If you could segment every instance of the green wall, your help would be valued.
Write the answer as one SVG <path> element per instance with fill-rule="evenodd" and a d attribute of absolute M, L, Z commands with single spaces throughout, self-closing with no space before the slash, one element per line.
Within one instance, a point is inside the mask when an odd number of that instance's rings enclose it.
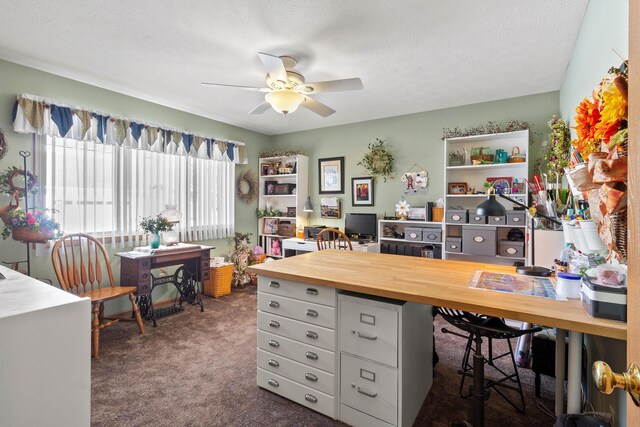
<path fill-rule="evenodd" d="M 548 129 L 546 124 L 553 114 L 558 114 L 558 91 L 541 94 L 382 119 L 352 124 L 273 136 L 275 146 L 302 148 L 309 157 L 310 194 L 315 211 L 310 217 L 310 223 L 343 227 L 343 220 L 333 220 L 321 219 L 319 215 L 320 198 L 318 186 L 318 158 L 345 156 L 345 194 L 335 195 L 341 199 L 342 212 L 376 212 L 381 218 L 384 213 L 395 215 L 395 204 L 402 195 L 403 186 L 398 177 L 416 164 L 428 171 L 429 179 L 428 194 L 406 198 L 412 206 L 424 206 L 426 201 L 434 201 L 443 196 L 444 176 L 444 144 L 441 138 L 444 128 L 463 128 L 485 124 L 489 121 L 502 122 L 512 119 L 530 122 L 534 133 L 534 146 L 530 147 L 531 154 L 537 157 L 541 140 L 546 137 Z M 396 178 L 384 182 L 381 178 L 375 182 L 374 207 L 352 207 L 351 192 L 351 177 L 368 176 L 358 163 L 367 149 L 368 143 L 375 142 L 376 137 L 385 140 L 396 160 L 394 174 Z"/>
<path fill-rule="evenodd" d="M 92 108 L 102 111 L 206 135 L 245 142 L 247 146 L 249 165 L 240 165 L 236 167 L 237 175 L 247 168 L 257 169 L 258 154 L 270 143 L 270 137 L 265 135 L 128 96 L 12 63 L 0 60 L 0 126 L 4 131 L 9 147 L 9 152 L 0 162 L 0 171 L 10 166 L 22 166 L 22 159 L 18 154 L 19 149 L 33 151 L 33 139 L 32 135 L 14 133 L 11 122 L 12 110 L 17 94 L 28 93 L 70 104 Z M 255 237 L 256 227 L 255 210 L 257 202 L 248 206 L 236 198 L 235 222 L 237 231 L 253 232 Z M 0 261 L 9 261 L 25 259 L 25 246 L 9 239 L 0 241 Z M 48 253 L 32 259 L 32 276 L 51 279 L 56 283 Z M 226 239 L 205 242 L 216 247 L 212 254 L 229 254 L 230 245 Z M 112 255 L 128 248 L 112 249 L 108 247 L 114 271 L 118 276 L 120 267 L 119 258 Z M 129 309 L 130 305 L 123 301 L 106 308 L 110 313 Z M 166 290 L 163 296 L 159 288 L 154 295 L 154 299 L 159 300 L 172 295 L 173 290 Z M 8 203 L 8 196 L 0 194 L 0 207 Z"/>
<path fill-rule="evenodd" d="M 592 91 L 606 74 L 611 66 L 618 66 L 623 62 L 620 58 L 612 49 L 616 49 L 624 58 L 628 58 L 628 0 L 591 0 L 587 8 L 583 21 L 560 92 L 560 102 L 559 106 L 561 117 L 572 122 L 575 115 L 575 109 L 584 97 L 590 96 Z M 571 130 L 574 138 L 575 131 Z"/>

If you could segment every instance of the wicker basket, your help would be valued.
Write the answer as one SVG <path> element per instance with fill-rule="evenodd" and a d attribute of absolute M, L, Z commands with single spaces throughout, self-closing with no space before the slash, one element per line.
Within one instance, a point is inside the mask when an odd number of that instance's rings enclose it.
<path fill-rule="evenodd" d="M 10 199 L 9 204 L 0 208 L 0 218 L 5 225 L 9 225 L 8 218 L 8 217 L 12 210 L 18 207 L 19 205 L 19 197 L 17 194 L 13 194 Z M 14 204 L 14 200 L 15 198 L 15 202 Z"/>
<path fill-rule="evenodd" d="M 522 163 L 526 161 L 526 156 L 521 154 L 520 149 L 519 147 L 513 147 L 512 149 L 511 156 L 508 157 L 507 162 L 508 163 Z"/>
<path fill-rule="evenodd" d="M 29 227 L 17 227 L 12 230 L 12 238 L 17 241 L 31 243 L 45 243 L 49 240 L 54 237 L 54 232 L 50 230 L 42 230 L 34 231 Z"/>
<path fill-rule="evenodd" d="M 234 265 L 231 263 L 225 265 L 210 267 L 210 276 L 209 280 L 205 280 L 203 284 L 203 294 L 215 298 L 231 294 L 231 287 Z"/>
<path fill-rule="evenodd" d="M 493 162 L 494 160 L 494 154 L 485 154 L 484 151 L 484 147 L 480 148 L 479 153 L 478 155 L 471 155 L 471 161 L 478 161 Z"/>

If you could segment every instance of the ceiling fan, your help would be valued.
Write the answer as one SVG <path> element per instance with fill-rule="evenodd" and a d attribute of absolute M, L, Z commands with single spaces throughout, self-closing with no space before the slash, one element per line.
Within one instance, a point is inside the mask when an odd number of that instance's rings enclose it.
<path fill-rule="evenodd" d="M 266 93 L 264 101 L 252 110 L 248 114 L 262 114 L 271 107 L 276 111 L 285 115 L 292 113 L 301 105 L 323 117 L 327 117 L 336 111 L 309 96 L 318 93 L 357 90 L 364 89 L 360 78 L 353 78 L 311 83 L 306 83 L 303 75 L 294 69 L 297 62 L 295 58 L 287 56 L 276 56 L 264 53 L 257 53 L 267 72 L 266 80 L 267 86 L 263 88 L 203 82 L 201 85 L 227 87 L 262 92 Z"/>

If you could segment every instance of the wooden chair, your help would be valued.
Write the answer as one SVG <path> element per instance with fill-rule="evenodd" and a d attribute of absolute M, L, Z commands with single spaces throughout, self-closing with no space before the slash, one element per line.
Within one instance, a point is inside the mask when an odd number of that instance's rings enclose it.
<path fill-rule="evenodd" d="M 317 236 L 317 244 L 318 250 L 331 249 L 349 250 L 352 251 L 353 249 L 351 242 L 347 235 L 337 229 L 327 228 L 320 232 Z"/>
<path fill-rule="evenodd" d="M 109 300 L 128 295 L 132 305 L 134 316 L 141 334 L 144 334 L 144 327 L 134 294 L 137 288 L 133 286 L 115 286 L 113 275 L 108 255 L 103 245 L 93 236 L 79 233 L 64 236 L 54 244 L 52 252 L 52 261 L 55 273 L 62 288 L 66 291 L 82 297 L 91 297 L 92 309 L 92 331 L 91 340 L 93 357 L 98 358 L 100 330 L 120 320 L 130 321 L 132 318 L 104 318 L 104 302 Z M 103 282 L 103 269 L 105 269 L 107 277 Z"/>

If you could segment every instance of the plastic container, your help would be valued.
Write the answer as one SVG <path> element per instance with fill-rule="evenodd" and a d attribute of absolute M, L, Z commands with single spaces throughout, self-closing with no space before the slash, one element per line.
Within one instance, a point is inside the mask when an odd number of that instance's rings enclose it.
<path fill-rule="evenodd" d="M 566 298 L 572 298 L 576 299 L 580 298 L 580 290 L 582 282 L 582 279 L 580 275 L 569 273 L 558 273 L 556 276 L 556 293 L 560 296 Z"/>
<path fill-rule="evenodd" d="M 581 220 L 579 222 L 582 233 L 586 242 L 588 249 L 592 251 L 599 251 L 606 250 L 607 246 L 603 243 L 598 233 L 597 227 L 594 221 L 590 220 Z"/>

